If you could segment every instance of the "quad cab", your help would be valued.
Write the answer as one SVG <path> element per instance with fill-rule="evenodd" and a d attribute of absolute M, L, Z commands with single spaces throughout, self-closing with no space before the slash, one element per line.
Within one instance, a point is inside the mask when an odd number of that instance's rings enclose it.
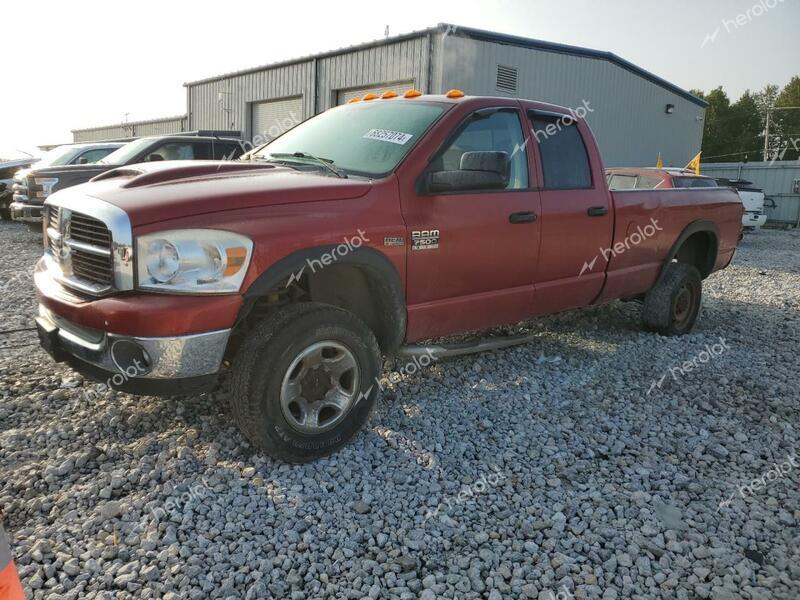
<path fill-rule="evenodd" d="M 735 192 L 726 188 L 609 191 L 597 146 L 587 123 L 558 106 L 511 98 L 467 97 L 455 91 L 442 96 L 384 94 L 325 111 L 255 151 L 247 162 L 153 162 L 109 170 L 86 184 L 55 193 L 47 200 L 44 218 L 45 250 L 35 276 L 39 302 L 38 326 L 42 345 L 55 357 L 87 375 L 134 394 L 193 394 L 212 389 L 230 364 L 234 415 L 241 430 L 257 447 L 286 461 L 303 462 L 332 452 L 348 442 L 366 422 L 377 400 L 383 356 L 414 349 L 415 342 L 517 322 L 541 315 L 623 299 L 642 298 L 644 326 L 665 336 L 691 331 L 699 311 L 703 279 L 730 263 L 741 235 L 742 204 Z"/>

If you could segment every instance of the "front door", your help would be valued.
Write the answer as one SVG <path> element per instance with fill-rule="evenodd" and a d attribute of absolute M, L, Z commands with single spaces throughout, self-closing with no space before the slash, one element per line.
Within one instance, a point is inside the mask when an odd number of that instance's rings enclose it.
<path fill-rule="evenodd" d="M 485 328 L 522 319 L 530 314 L 533 298 L 533 284 L 539 241 L 539 197 L 532 185 L 523 127 L 524 117 L 516 105 L 478 109 L 458 124 L 432 158 L 426 171 L 451 171 L 460 169 L 462 154 L 472 151 L 498 151 L 507 153 L 511 162 L 506 189 L 488 191 L 472 190 L 444 193 L 429 193 L 425 189 L 402 182 L 402 208 L 408 231 L 407 270 L 408 341 L 456 332 Z"/>

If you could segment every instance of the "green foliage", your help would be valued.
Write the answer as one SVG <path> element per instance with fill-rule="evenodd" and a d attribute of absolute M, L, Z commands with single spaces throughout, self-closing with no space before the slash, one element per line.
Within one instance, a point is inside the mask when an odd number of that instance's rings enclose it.
<path fill-rule="evenodd" d="M 767 85 L 763 90 L 756 92 L 747 91 L 733 104 L 721 86 L 706 94 L 699 89 L 691 92 L 709 103 L 705 116 L 702 150 L 704 161 L 723 162 L 734 162 L 750 160 L 763 160 L 764 135 L 767 110 L 777 107 L 800 107 L 800 77 L 795 76 L 782 90 L 776 85 Z M 770 156 L 778 156 L 783 160 L 797 160 L 800 148 L 800 110 L 772 110 L 770 117 Z"/>

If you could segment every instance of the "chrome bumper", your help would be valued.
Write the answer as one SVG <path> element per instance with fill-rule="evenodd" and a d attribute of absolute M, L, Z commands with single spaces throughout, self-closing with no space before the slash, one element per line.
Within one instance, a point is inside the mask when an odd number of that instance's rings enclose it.
<path fill-rule="evenodd" d="M 134 337 L 107 333 L 79 326 L 64 319 L 40 304 L 37 322 L 46 329 L 56 330 L 60 347 L 63 351 L 112 375 L 140 379 L 163 380 L 184 379 L 216 374 L 220 371 L 225 350 L 231 333 L 230 329 L 176 337 Z M 141 356 L 142 360 L 131 360 L 131 356 Z"/>
<path fill-rule="evenodd" d="M 18 221 L 36 223 L 41 221 L 42 217 L 43 205 L 38 205 L 26 204 L 19 202 L 12 202 L 9 206 L 12 219 Z"/>

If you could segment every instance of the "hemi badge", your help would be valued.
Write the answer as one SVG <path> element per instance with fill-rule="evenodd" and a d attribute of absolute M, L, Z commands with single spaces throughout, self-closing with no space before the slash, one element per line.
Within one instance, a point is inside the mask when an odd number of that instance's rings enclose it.
<path fill-rule="evenodd" d="M 405 241 L 403 237 L 384 237 L 384 245 L 388 247 L 397 246 L 403 246 Z"/>

